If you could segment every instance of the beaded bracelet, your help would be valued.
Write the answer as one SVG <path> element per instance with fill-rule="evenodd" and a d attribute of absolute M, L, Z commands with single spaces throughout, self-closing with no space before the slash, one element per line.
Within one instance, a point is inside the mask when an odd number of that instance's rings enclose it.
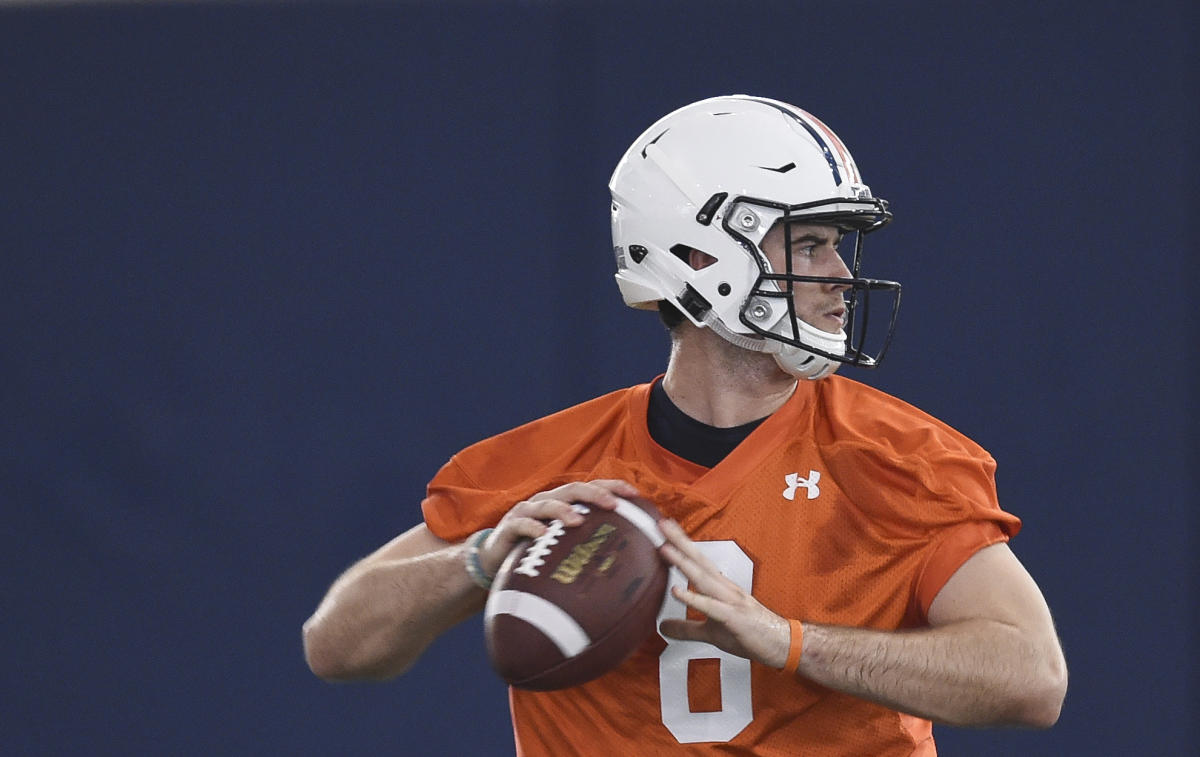
<path fill-rule="evenodd" d="M 486 590 L 490 590 L 494 576 L 489 576 L 484 570 L 480 561 L 479 550 L 483 543 L 492 532 L 494 528 L 486 528 L 477 532 L 470 537 L 465 556 L 466 571 L 475 584 Z"/>

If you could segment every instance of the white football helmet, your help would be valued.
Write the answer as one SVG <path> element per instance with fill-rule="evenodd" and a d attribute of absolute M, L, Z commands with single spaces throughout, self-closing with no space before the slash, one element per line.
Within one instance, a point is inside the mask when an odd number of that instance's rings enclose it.
<path fill-rule="evenodd" d="M 887 224 L 892 219 L 886 201 L 873 197 L 842 141 L 818 119 L 795 106 L 764 98 L 738 95 L 707 99 L 684 107 L 660 119 L 634 142 L 617 165 L 610 181 L 613 241 L 618 270 L 615 276 L 626 305 L 653 310 L 661 300 L 672 304 L 697 326 L 707 326 L 738 347 L 772 354 L 783 369 L 798 378 L 818 379 L 831 374 L 843 363 L 874 368 L 882 358 L 894 329 L 900 290 L 899 283 L 859 278 L 863 235 Z M 760 245 L 770 229 L 778 222 L 830 225 L 855 238 L 849 279 L 794 275 L 791 270 L 791 233 L 785 233 L 787 271 L 774 271 Z M 845 284 L 848 316 L 845 327 L 836 333 L 823 331 L 797 317 L 792 291 L 796 282 Z M 891 315 L 874 356 L 863 351 L 871 291 L 891 292 Z M 686 260 L 690 248 L 706 253 L 716 261 L 697 271 Z"/>

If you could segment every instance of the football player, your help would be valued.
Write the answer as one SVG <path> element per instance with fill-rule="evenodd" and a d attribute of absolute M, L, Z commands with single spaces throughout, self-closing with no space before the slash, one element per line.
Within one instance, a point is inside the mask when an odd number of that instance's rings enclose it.
<path fill-rule="evenodd" d="M 454 455 L 429 483 L 423 521 L 338 577 L 304 630 L 311 669 L 326 679 L 388 678 L 403 673 L 439 634 L 483 607 L 489 580 L 518 541 L 542 534 L 549 519 L 579 525 L 570 503 L 612 508 L 619 497 L 646 496 L 664 512 L 662 556 L 673 568 L 657 634 L 616 670 L 579 687 L 549 692 L 512 691 L 511 707 L 519 755 L 705 753 L 839 755 L 934 755 L 932 725 L 1049 727 L 1057 720 L 1066 689 L 1065 662 L 1047 605 L 1035 583 L 1007 545 L 1021 522 L 998 505 L 992 457 L 971 440 L 917 408 L 835 373 L 842 365 L 875 366 L 888 346 L 899 304 L 900 284 L 861 277 L 863 241 L 892 220 L 886 201 L 873 196 L 842 140 L 815 116 L 781 101 L 738 95 L 695 102 L 664 117 L 635 140 L 617 166 L 610 183 L 616 280 L 627 305 L 659 311 L 672 334 L 665 374 L 484 440 Z"/>

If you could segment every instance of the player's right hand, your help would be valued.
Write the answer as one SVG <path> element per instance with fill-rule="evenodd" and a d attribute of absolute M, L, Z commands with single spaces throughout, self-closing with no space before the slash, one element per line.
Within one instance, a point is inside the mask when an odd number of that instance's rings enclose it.
<path fill-rule="evenodd" d="M 637 496 L 639 491 L 630 482 L 614 479 L 601 479 L 588 482 L 573 482 L 535 494 L 515 504 L 502 518 L 479 549 L 480 566 L 490 575 L 494 575 L 509 552 L 523 539 L 535 539 L 546 531 L 548 522 L 557 519 L 570 528 L 584 522 L 584 517 L 570 508 L 575 503 L 611 510 L 616 508 L 619 499 Z"/>

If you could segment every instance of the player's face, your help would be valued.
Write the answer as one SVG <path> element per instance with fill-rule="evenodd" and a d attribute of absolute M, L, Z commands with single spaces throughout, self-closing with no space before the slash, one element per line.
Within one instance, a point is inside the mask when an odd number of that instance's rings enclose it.
<path fill-rule="evenodd" d="M 790 254 L 790 273 L 803 276 L 850 278 L 851 274 L 839 253 L 842 232 L 835 227 L 820 225 L 785 224 L 777 223 L 764 238 L 761 245 L 775 273 L 789 273 L 787 247 L 784 234 L 789 233 L 791 239 Z M 798 317 L 810 325 L 825 332 L 836 333 L 843 328 L 847 311 L 843 295 L 850 285 L 833 283 L 792 282 L 794 303 Z M 788 283 L 776 282 L 783 291 Z"/>

